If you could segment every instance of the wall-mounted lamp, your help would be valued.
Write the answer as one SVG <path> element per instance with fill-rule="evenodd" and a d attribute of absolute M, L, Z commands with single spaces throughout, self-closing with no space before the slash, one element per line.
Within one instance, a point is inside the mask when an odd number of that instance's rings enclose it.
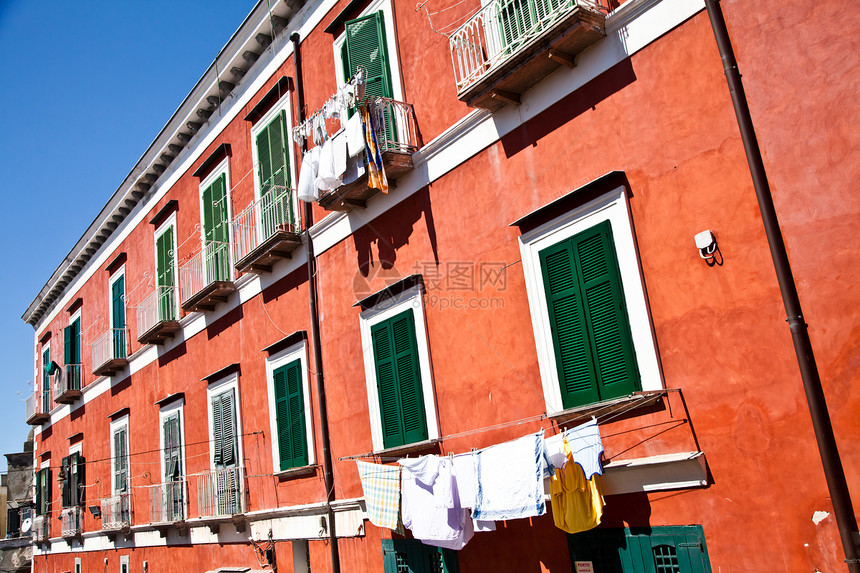
<path fill-rule="evenodd" d="M 90 512 L 94 518 L 99 518 L 101 517 L 101 513 L 100 508 L 99 506 L 89 506 L 88 508 Z"/>
<path fill-rule="evenodd" d="M 699 250 L 700 257 L 707 260 L 715 258 L 713 257 L 718 247 L 716 239 L 710 230 L 705 230 L 695 235 L 695 240 L 696 246 Z"/>

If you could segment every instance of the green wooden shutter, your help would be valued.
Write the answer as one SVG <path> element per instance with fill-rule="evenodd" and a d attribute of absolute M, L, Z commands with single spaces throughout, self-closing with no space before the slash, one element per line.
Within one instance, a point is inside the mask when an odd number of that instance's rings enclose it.
<path fill-rule="evenodd" d="M 287 140 L 286 115 L 285 111 L 280 111 L 269 124 L 258 133 L 256 138 L 258 166 L 258 173 L 261 197 L 266 194 L 274 185 L 289 187 L 291 179 L 289 171 L 289 164 Z"/>
<path fill-rule="evenodd" d="M 258 179 L 260 191 L 260 196 L 265 195 L 269 190 L 272 184 L 272 161 L 269 137 L 269 131 L 273 124 L 270 123 L 259 132 L 256 137 L 256 143 L 258 166 Z"/>
<path fill-rule="evenodd" d="M 179 412 L 166 416 L 163 423 L 163 434 L 164 444 L 163 448 L 164 466 L 164 481 L 167 482 L 179 477 L 180 473 L 181 449 L 179 434 Z"/>
<path fill-rule="evenodd" d="M 298 359 L 289 364 L 275 370 L 273 374 L 276 406 L 276 423 L 278 431 L 278 446 L 281 470 L 308 465 L 308 455 L 301 364 Z"/>
<path fill-rule="evenodd" d="M 428 436 L 416 339 L 413 312 L 409 310 L 373 326 L 371 330 L 382 420 L 383 440 L 385 448 L 426 440 Z"/>
<path fill-rule="evenodd" d="M 175 320 L 174 297 L 175 282 L 173 256 L 173 227 L 171 226 L 156 238 L 156 259 L 157 289 L 159 321 Z"/>
<path fill-rule="evenodd" d="M 62 469 L 65 480 L 62 482 L 61 489 L 62 506 L 65 508 L 72 506 L 71 491 L 71 485 L 72 481 L 70 461 L 69 455 L 62 458 Z"/>
<path fill-rule="evenodd" d="M 73 364 L 73 344 L 74 346 L 73 337 L 74 333 L 71 325 L 64 328 L 64 365 Z"/>
<path fill-rule="evenodd" d="M 599 529 L 567 536 L 573 567 L 577 562 L 591 562 L 594 571 L 619 571 L 637 573 L 710 573 L 710 566 L 702 528 L 698 525 L 684 526 L 659 526 L 651 528 L 627 528 Z"/>
<path fill-rule="evenodd" d="M 238 444 L 237 440 L 234 392 L 231 390 L 213 398 L 213 416 L 214 462 L 217 467 L 236 467 L 238 454 Z"/>
<path fill-rule="evenodd" d="M 129 487 L 128 478 L 128 453 L 127 428 L 123 427 L 114 432 L 114 476 L 115 494 L 126 493 Z"/>
<path fill-rule="evenodd" d="M 366 96 L 393 97 L 391 74 L 385 32 L 383 13 L 379 11 L 345 23 L 345 67 L 347 71 L 346 78 L 353 77 L 359 65 L 366 69 Z"/>
<path fill-rule="evenodd" d="M 609 222 L 605 221 L 541 252 L 540 256 L 563 404 L 567 408 L 629 394 L 639 388 L 639 377 L 617 260 Z"/>
<path fill-rule="evenodd" d="M 384 573 L 459 573 L 459 565 L 456 551 L 422 544 L 420 541 L 412 539 L 382 539 Z"/>
<path fill-rule="evenodd" d="M 47 371 L 49 365 L 51 361 L 50 356 L 50 348 L 48 347 L 42 352 L 42 412 L 46 413 L 50 412 L 50 377 Z"/>
<path fill-rule="evenodd" d="M 73 505 L 83 506 L 85 503 L 85 492 L 86 484 L 85 475 L 86 463 L 84 457 L 77 453 L 73 455 L 74 457 L 74 463 L 72 467 L 73 468 L 74 476 L 72 495 L 73 499 Z"/>
<path fill-rule="evenodd" d="M 213 462 L 217 468 L 222 464 L 223 419 L 222 421 L 223 416 L 221 404 L 221 395 L 212 398 L 213 433 Z"/>
<path fill-rule="evenodd" d="M 113 341 L 113 358 L 125 358 L 126 354 L 125 339 L 125 334 L 124 329 L 126 325 L 125 308 L 125 288 L 124 275 L 122 275 L 113 282 L 111 287 L 112 293 L 112 315 Z"/>
<path fill-rule="evenodd" d="M 229 233 L 227 217 L 228 213 L 226 193 L 226 174 L 221 173 L 204 191 L 202 198 L 203 213 L 204 243 L 208 245 L 214 242 L 215 244 L 207 247 L 208 260 L 203 262 L 207 270 L 206 280 L 208 282 L 229 280 L 229 256 L 228 247 Z"/>
<path fill-rule="evenodd" d="M 81 364 L 81 319 L 79 318 L 72 323 L 72 344 L 73 346 L 71 356 L 72 356 L 73 364 Z"/>

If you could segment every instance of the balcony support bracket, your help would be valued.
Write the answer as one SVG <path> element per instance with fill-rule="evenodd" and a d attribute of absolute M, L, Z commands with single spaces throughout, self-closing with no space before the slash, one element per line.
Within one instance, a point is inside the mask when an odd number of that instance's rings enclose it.
<path fill-rule="evenodd" d="M 513 104 L 520 105 L 520 98 L 519 94 L 501 90 L 495 90 L 491 92 L 491 97 L 496 100 L 509 104 Z"/>
<path fill-rule="evenodd" d="M 551 60 L 570 69 L 572 69 L 576 67 L 575 61 L 573 56 L 566 54 L 555 49 L 552 48 L 548 50 L 547 55 Z"/>

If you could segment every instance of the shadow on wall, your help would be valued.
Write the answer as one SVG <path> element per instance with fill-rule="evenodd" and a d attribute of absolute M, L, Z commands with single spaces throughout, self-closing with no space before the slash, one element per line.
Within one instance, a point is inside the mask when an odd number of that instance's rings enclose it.
<path fill-rule="evenodd" d="M 636 78 L 630 58 L 628 57 L 567 96 L 559 100 L 548 108 L 501 138 L 506 157 L 510 158 L 529 146 L 536 146 L 539 140 L 590 109 L 594 110 L 599 103 L 634 82 Z"/>
<path fill-rule="evenodd" d="M 262 293 L 264 303 L 268 303 L 279 298 L 279 297 L 292 290 L 294 290 L 308 281 L 308 271 L 306 263 L 264 289 Z"/>
<path fill-rule="evenodd" d="M 438 265 L 437 239 L 428 186 L 426 186 L 376 219 L 368 223 L 353 233 L 353 239 L 357 257 L 357 266 L 362 277 L 370 279 L 369 274 L 377 264 L 384 270 L 393 269 L 397 256 L 397 250 L 407 244 L 414 231 L 414 227 L 423 215 L 435 263 Z M 375 242 L 378 258 L 374 260 L 373 247 Z"/>

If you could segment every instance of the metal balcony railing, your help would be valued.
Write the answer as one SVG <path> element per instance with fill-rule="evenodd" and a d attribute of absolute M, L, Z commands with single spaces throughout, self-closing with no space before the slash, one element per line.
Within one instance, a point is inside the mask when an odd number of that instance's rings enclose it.
<path fill-rule="evenodd" d="M 50 416 L 49 413 L 50 409 L 46 407 L 45 400 L 43 400 L 43 393 L 40 391 L 36 391 L 26 399 L 26 419 L 28 424 L 37 424 L 47 420 Z"/>
<path fill-rule="evenodd" d="M 128 354 L 129 344 L 127 328 L 113 328 L 107 330 L 98 337 L 92 344 L 92 362 L 95 370 L 104 365 L 114 360 L 125 360 Z"/>
<path fill-rule="evenodd" d="M 231 222 L 233 234 L 233 253 L 235 262 L 243 259 L 259 246 L 280 231 L 285 231 L 297 234 L 301 232 L 300 211 L 295 200 L 295 195 L 292 189 L 282 186 L 273 186 L 262 197 L 236 216 Z"/>
<path fill-rule="evenodd" d="M 73 537 L 81 535 L 83 531 L 84 508 L 77 506 L 68 508 L 64 508 L 61 513 L 60 517 L 61 523 L 61 533 L 62 537 Z"/>
<path fill-rule="evenodd" d="M 450 36 L 450 47 L 458 93 L 462 92 L 478 81 L 481 77 L 500 66 L 548 28 L 565 17 L 577 7 L 599 12 L 598 4 L 584 0 L 491 0 Z"/>
<path fill-rule="evenodd" d="M 183 479 L 182 479 L 149 486 L 150 518 L 150 522 L 155 524 L 172 523 L 183 521 L 186 517 L 185 506 L 187 497 L 186 492 L 187 482 Z"/>
<path fill-rule="evenodd" d="M 380 152 L 393 151 L 411 154 L 418 149 L 418 133 L 412 104 L 397 101 L 389 98 L 377 97 L 375 101 L 380 121 L 378 122 L 376 131 Z"/>
<path fill-rule="evenodd" d="M 132 520 L 132 493 L 123 493 L 107 498 L 101 499 L 101 507 L 102 529 L 107 530 L 116 530 L 131 526 Z"/>
<path fill-rule="evenodd" d="M 56 380 L 54 392 L 55 398 L 58 402 L 65 401 L 64 398 L 72 394 L 78 397 L 82 387 L 82 364 L 67 364 L 63 369 L 62 373 Z"/>
<path fill-rule="evenodd" d="M 154 291 L 150 294 L 141 302 L 137 308 L 137 333 L 139 338 L 151 330 L 160 323 L 177 320 L 177 313 L 175 297 L 175 287 L 169 286 L 157 286 Z"/>
<path fill-rule="evenodd" d="M 207 241 L 201 250 L 180 267 L 180 297 L 183 304 L 192 297 L 214 282 L 230 280 L 230 262 L 229 243 L 213 241 Z"/>
<path fill-rule="evenodd" d="M 50 537 L 50 521 L 49 516 L 45 515 L 34 516 L 32 527 L 34 541 L 47 541 Z"/>
<path fill-rule="evenodd" d="M 244 513 L 245 509 L 244 467 L 221 468 L 198 474 L 198 493 L 199 517 L 212 517 L 231 516 Z"/>

